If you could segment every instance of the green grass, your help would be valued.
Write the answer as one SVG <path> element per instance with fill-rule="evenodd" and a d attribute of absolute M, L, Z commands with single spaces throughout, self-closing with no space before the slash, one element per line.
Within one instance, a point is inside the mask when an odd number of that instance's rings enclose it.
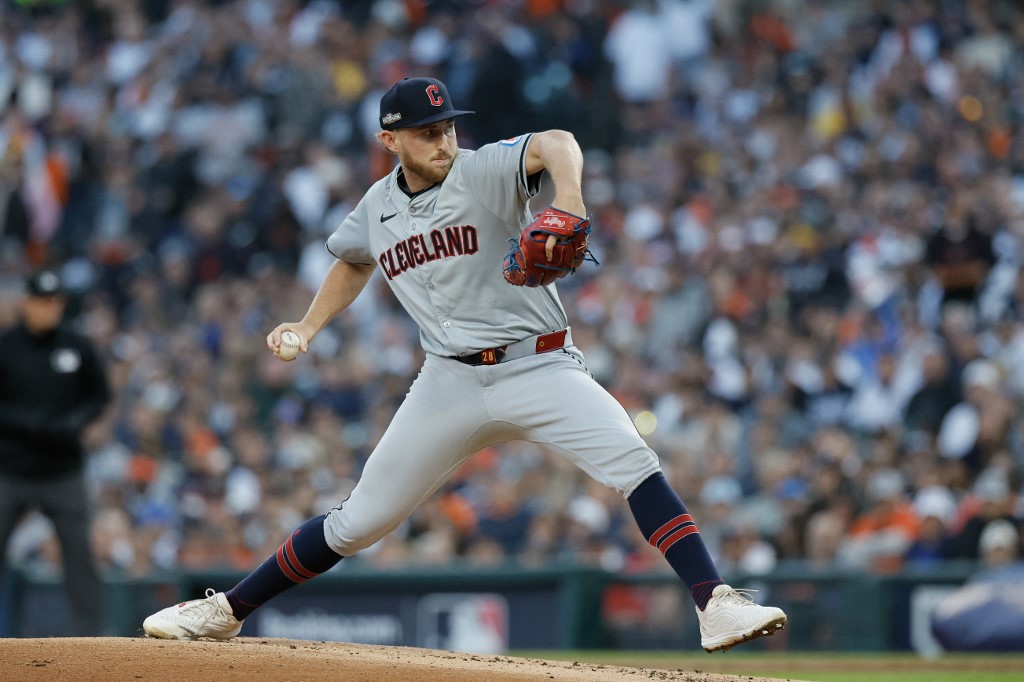
<path fill-rule="evenodd" d="M 934 671 L 914 673 L 903 672 L 895 673 L 885 673 L 873 672 L 869 674 L 861 672 L 799 673 L 791 675 L 784 675 L 782 679 L 798 679 L 810 682 L 1020 682 L 1024 673 L 1002 672 L 976 672 L 972 673 L 959 671 L 941 672 Z"/>
<path fill-rule="evenodd" d="M 894 653 L 859 653 L 729 652 L 720 654 L 625 651 L 588 651 L 514 651 L 515 656 L 575 661 L 597 664 L 739 675 L 811 682 L 1024 682 L 1024 654 L 952 654 L 933 659 L 923 659 L 912 654 Z"/>

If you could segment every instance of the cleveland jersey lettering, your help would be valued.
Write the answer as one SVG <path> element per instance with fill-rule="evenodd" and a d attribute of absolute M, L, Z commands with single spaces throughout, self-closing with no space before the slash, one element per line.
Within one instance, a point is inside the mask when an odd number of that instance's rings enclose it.
<path fill-rule="evenodd" d="M 423 234 L 415 235 L 399 242 L 381 254 L 378 259 L 381 269 L 389 280 L 407 271 L 425 263 L 429 263 L 442 258 L 477 254 L 479 246 L 476 228 L 469 224 L 457 227 L 447 227 L 443 230 L 431 230 L 428 240 Z"/>

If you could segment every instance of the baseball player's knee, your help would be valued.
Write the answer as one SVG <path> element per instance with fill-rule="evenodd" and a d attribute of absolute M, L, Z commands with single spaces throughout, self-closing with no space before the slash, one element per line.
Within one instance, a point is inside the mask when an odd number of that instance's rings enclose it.
<path fill-rule="evenodd" d="M 343 507 L 333 509 L 327 516 L 324 523 L 326 541 L 331 548 L 342 556 L 351 556 L 372 545 L 393 529 L 401 522 L 401 518 L 371 516 L 357 519 Z"/>
<path fill-rule="evenodd" d="M 612 459 L 606 459 L 596 463 L 598 473 L 595 478 L 616 490 L 626 498 L 645 480 L 657 472 L 661 470 L 659 459 L 651 449 L 643 445 L 626 450 Z"/>
<path fill-rule="evenodd" d="M 627 482 L 621 489 L 624 498 L 628 500 L 634 491 L 644 482 L 656 474 L 663 473 L 659 463 L 656 459 L 652 462 L 648 461 L 642 466 L 633 471 Z"/>

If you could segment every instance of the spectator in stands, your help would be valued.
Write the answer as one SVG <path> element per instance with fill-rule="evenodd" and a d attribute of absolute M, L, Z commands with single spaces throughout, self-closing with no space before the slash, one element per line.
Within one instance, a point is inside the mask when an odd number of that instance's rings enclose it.
<path fill-rule="evenodd" d="M 880 469 L 870 476 L 866 489 L 866 502 L 864 511 L 854 519 L 848 535 L 839 551 L 839 560 L 841 564 L 865 569 L 870 571 L 887 573 L 897 571 L 902 565 L 903 557 L 917 536 L 919 521 L 905 496 L 903 476 L 895 469 Z"/>
<path fill-rule="evenodd" d="M 975 359 L 964 368 L 961 377 L 964 399 L 949 410 L 942 421 L 938 437 L 938 443 L 942 456 L 958 460 L 971 472 L 977 473 L 986 467 L 994 455 L 1006 441 L 1014 408 L 1003 394 L 1001 388 L 1002 380 L 997 365 L 986 359 Z"/>
<path fill-rule="evenodd" d="M 988 575 L 1008 569 L 1019 578 L 1021 574 L 1019 563 L 1022 555 L 1019 531 L 1015 524 L 1005 519 L 998 519 L 988 523 L 983 530 L 979 539 L 979 550 L 982 563 Z"/>
<path fill-rule="evenodd" d="M 951 557 L 951 540 L 950 527 L 955 517 L 957 506 L 955 498 L 946 487 L 934 485 L 920 490 L 915 497 L 913 503 L 913 510 L 920 522 L 917 537 L 907 550 L 905 556 L 906 563 L 916 567 L 938 564 Z"/>
<path fill-rule="evenodd" d="M 977 225 L 977 218 L 963 206 L 964 200 L 958 200 L 948 212 L 942 227 L 931 236 L 927 245 L 926 261 L 937 279 L 942 292 L 943 302 L 975 303 L 981 287 L 995 261 L 995 257 L 992 247 L 992 235 L 981 231 Z"/>
<path fill-rule="evenodd" d="M 903 419 L 904 428 L 909 432 L 922 431 L 934 435 L 938 433 L 943 419 L 950 409 L 960 401 L 961 390 L 951 366 L 951 362 L 941 345 L 937 343 L 928 346 L 922 361 L 922 384 L 911 397 L 906 407 Z"/>
<path fill-rule="evenodd" d="M 985 529 L 994 521 L 1003 520 L 1015 523 L 1014 508 L 1015 497 L 1003 472 L 996 469 L 989 469 L 979 476 L 969 496 L 962 502 L 960 512 L 962 519 L 962 525 L 955 534 L 950 543 L 950 558 L 979 559 L 981 552 L 980 539 Z"/>

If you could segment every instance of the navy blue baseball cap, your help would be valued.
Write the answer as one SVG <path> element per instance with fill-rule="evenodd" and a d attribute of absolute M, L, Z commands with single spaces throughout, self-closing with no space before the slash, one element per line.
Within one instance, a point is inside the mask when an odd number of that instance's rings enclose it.
<path fill-rule="evenodd" d="M 45 269 L 31 274 L 26 282 L 26 289 L 28 294 L 35 297 L 46 297 L 64 295 L 64 287 L 60 277 L 55 270 Z"/>
<path fill-rule="evenodd" d="M 392 130 L 425 125 L 476 112 L 454 109 L 447 88 L 441 81 L 431 78 L 420 77 L 416 78 L 406 78 L 396 83 L 380 98 L 380 125 L 383 130 Z"/>

